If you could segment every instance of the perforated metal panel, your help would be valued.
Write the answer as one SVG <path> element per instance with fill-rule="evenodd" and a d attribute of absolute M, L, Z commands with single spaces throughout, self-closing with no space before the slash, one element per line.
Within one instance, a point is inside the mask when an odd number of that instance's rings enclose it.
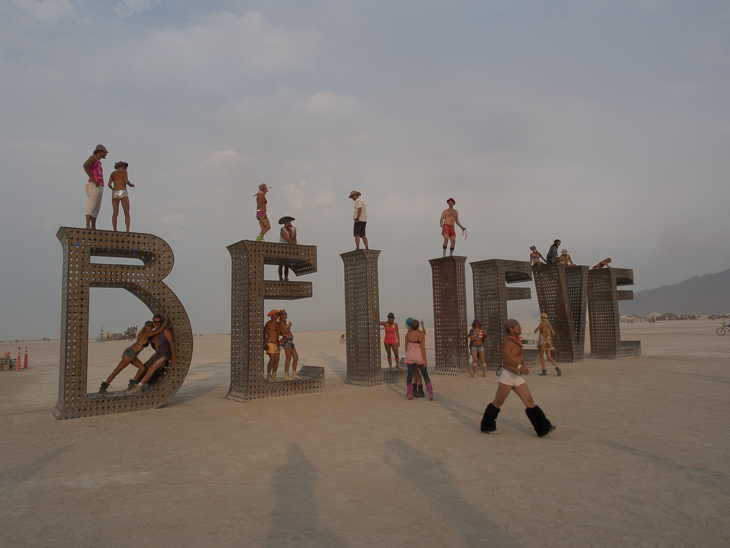
<path fill-rule="evenodd" d="M 345 309 L 347 360 L 347 373 L 345 383 L 362 386 L 374 386 L 382 384 L 386 381 L 381 366 L 380 341 L 381 343 L 380 327 L 378 269 L 379 250 L 355 250 L 340 255 L 343 261 L 345 284 Z M 395 372 L 387 374 L 387 382 L 400 382 L 402 374 Z"/>
<path fill-rule="evenodd" d="M 475 314 L 482 321 L 483 327 L 489 333 L 485 343 L 485 356 L 488 369 L 495 370 L 502 365 L 502 346 L 505 336 L 503 326 L 508 317 L 507 301 L 514 300 L 530 299 L 530 287 L 507 287 L 507 284 L 528 282 L 532 280 L 530 262 L 493 259 L 470 263 L 473 275 L 473 290 Z M 536 353 L 526 350 L 525 357 L 525 365 L 529 367 L 534 366 Z"/>
<path fill-rule="evenodd" d="M 469 368 L 468 341 L 468 321 L 467 317 L 465 267 L 466 257 L 456 256 L 429 259 L 432 271 L 433 305 L 434 315 L 435 373 L 447 375 L 457 375 L 462 372 L 468 372 Z"/>
<path fill-rule="evenodd" d="M 263 327 L 266 321 L 264 304 L 265 299 L 291 300 L 312 297 L 312 282 L 283 282 L 264 279 L 264 265 L 286 265 L 298 276 L 314 273 L 317 269 L 317 247 L 243 240 L 227 247 L 231 256 L 232 264 L 231 331 L 231 384 L 226 398 L 239 401 L 324 391 L 324 367 L 302 366 L 298 372 L 302 380 L 266 382 L 264 371 Z"/>
<path fill-rule="evenodd" d="M 633 290 L 618 290 L 617 286 L 633 285 L 633 270 L 627 269 L 611 268 L 613 269 L 588 270 L 588 289 L 587 293 L 589 317 L 589 324 L 591 347 L 590 358 L 607 359 L 615 359 L 621 357 L 641 355 L 641 341 L 621 341 L 620 334 L 620 317 L 618 300 L 633 300 Z"/>
<path fill-rule="evenodd" d="M 566 282 L 568 290 L 568 297 L 570 304 L 573 321 L 574 347 L 573 354 L 576 361 L 583 361 L 585 356 L 585 338 L 587 290 L 588 266 L 580 265 L 570 266 L 566 268 Z"/>
<path fill-rule="evenodd" d="M 552 354 L 556 361 L 570 363 L 583 360 L 584 354 L 585 330 L 585 283 L 588 266 L 573 266 L 567 267 L 561 263 L 542 265 L 539 270 L 533 267 L 533 273 L 537 297 L 541 313 L 547 313 L 550 322 L 556 333 L 553 339 L 555 350 Z"/>
<path fill-rule="evenodd" d="M 59 398 L 53 413 L 57 419 L 85 417 L 155 408 L 163 404 L 178 390 L 185 378 L 192 358 L 193 340 L 189 319 L 181 302 L 163 281 L 173 268 L 174 258 L 170 247 L 163 239 L 150 234 L 117 232 L 61 227 L 56 235 L 63 247 L 63 277 Z M 89 287 L 123 288 L 136 296 L 148 307 L 153 315 L 160 314 L 166 317 L 174 335 L 176 362 L 165 366 L 148 391 L 133 395 L 114 393 L 103 395 L 88 392 L 87 377 L 89 326 Z M 142 260 L 143 265 L 97 264 L 90 261 L 91 257 L 122 257 Z"/>

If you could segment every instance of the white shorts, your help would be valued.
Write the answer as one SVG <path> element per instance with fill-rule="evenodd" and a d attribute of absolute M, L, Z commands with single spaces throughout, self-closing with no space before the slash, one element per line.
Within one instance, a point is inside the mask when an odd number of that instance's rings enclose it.
<path fill-rule="evenodd" d="M 499 383 L 514 387 L 520 386 L 526 383 L 525 382 L 521 375 L 517 375 L 510 372 L 503 368 L 501 373 L 499 376 Z"/>
<path fill-rule="evenodd" d="M 85 214 L 93 218 L 97 218 L 100 210 L 103 191 L 103 185 L 99 185 L 94 182 L 88 182 L 86 186 L 87 201 Z"/>

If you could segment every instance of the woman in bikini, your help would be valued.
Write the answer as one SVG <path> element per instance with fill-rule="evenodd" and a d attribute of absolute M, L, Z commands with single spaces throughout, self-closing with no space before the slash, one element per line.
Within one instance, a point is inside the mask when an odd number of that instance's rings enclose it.
<path fill-rule="evenodd" d="M 138 355 L 149 343 L 150 339 L 160 334 L 165 328 L 167 324 L 167 319 L 164 319 L 162 324 L 158 329 L 154 329 L 153 322 L 149 321 L 145 322 L 145 325 L 138 335 L 135 344 L 124 350 L 121 360 L 119 364 L 105 382 L 102 382 L 99 392 L 101 394 L 107 394 L 107 390 L 114 379 L 119 373 L 131 363 L 133 365 L 138 368 L 138 372 L 129 384 L 129 390 L 138 383 L 145 373 L 145 368 L 143 363 L 138 359 Z"/>
<path fill-rule="evenodd" d="M 115 162 L 115 170 L 110 176 L 108 186 L 112 191 L 112 197 L 113 215 L 112 220 L 113 230 L 117 232 L 117 220 L 119 212 L 119 205 L 121 202 L 125 217 L 126 232 L 130 232 L 130 210 L 128 194 L 126 187 L 136 187 L 128 179 L 127 169 L 129 164 L 123 161 Z"/>
<path fill-rule="evenodd" d="M 480 358 L 483 375 L 485 378 L 486 376 L 487 369 L 485 361 L 485 356 L 484 341 L 487 337 L 487 333 L 482 330 L 482 325 L 479 319 L 474 319 L 473 323 L 468 335 L 470 343 L 469 346 L 472 357 L 472 372 L 471 376 L 475 379 L 477 368 L 477 358 Z"/>
<path fill-rule="evenodd" d="M 265 196 L 269 189 L 266 184 L 262 183 L 259 187 L 259 191 L 255 195 L 257 208 L 256 213 L 256 217 L 259 223 L 261 229 L 260 234 L 256 239 L 256 241 L 262 241 L 265 234 L 270 230 L 271 226 L 267 214 L 267 201 Z"/>
<path fill-rule="evenodd" d="M 541 313 L 541 321 L 537 328 L 534 330 L 534 334 L 539 332 L 538 349 L 542 371 L 538 376 L 546 376 L 546 369 L 544 355 L 546 355 L 551 364 L 556 368 L 557 376 L 561 376 L 561 370 L 557 365 L 556 361 L 551 357 L 551 351 L 554 350 L 553 339 L 555 332 L 548 319 L 548 315 L 545 313 Z"/>
<path fill-rule="evenodd" d="M 429 399 L 433 402 L 433 390 L 427 370 L 427 364 L 425 344 L 425 334 L 419 330 L 419 321 L 414 319 L 411 323 L 410 329 L 407 334 L 405 340 L 406 355 L 404 361 L 408 368 L 407 381 L 407 393 L 409 401 L 414 399 L 413 388 L 413 371 L 417 367 L 426 383 L 427 391 L 429 395 Z"/>
<path fill-rule="evenodd" d="M 379 322 L 380 326 L 383 326 L 385 331 L 384 345 L 387 355 L 387 360 L 390 368 L 392 369 L 393 365 L 392 363 L 391 352 L 394 353 L 396 361 L 396 369 L 400 369 L 399 364 L 400 357 L 399 359 L 398 349 L 400 345 L 399 329 L 398 324 L 394 322 L 395 317 L 393 313 L 389 313 L 387 322 Z"/>

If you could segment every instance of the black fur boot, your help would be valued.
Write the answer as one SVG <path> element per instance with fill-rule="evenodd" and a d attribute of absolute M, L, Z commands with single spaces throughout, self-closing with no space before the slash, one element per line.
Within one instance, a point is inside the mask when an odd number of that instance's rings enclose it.
<path fill-rule="evenodd" d="M 106 394 L 108 393 L 107 390 L 109 387 L 111 385 L 105 382 L 102 382 L 101 385 L 99 392 L 99 394 Z"/>
<path fill-rule="evenodd" d="M 420 398 L 425 398 L 425 396 L 423 386 L 424 385 L 421 384 L 417 385 L 417 397 Z"/>
<path fill-rule="evenodd" d="M 536 432 L 539 437 L 544 437 L 557 428 L 557 426 L 553 426 L 539 406 L 525 409 L 526 414 Z"/>
<path fill-rule="evenodd" d="M 487 433 L 498 433 L 496 425 L 496 421 L 498 414 L 499 416 L 500 409 L 495 407 L 491 402 L 487 407 L 485 411 L 482 419 L 480 428 L 482 432 Z"/>

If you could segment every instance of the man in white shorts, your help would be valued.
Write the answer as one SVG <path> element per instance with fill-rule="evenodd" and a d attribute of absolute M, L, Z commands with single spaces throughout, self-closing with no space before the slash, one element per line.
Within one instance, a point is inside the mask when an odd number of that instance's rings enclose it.
<path fill-rule="evenodd" d="M 499 434 L 496 425 L 496 419 L 505 400 L 509 393 L 514 390 L 526 406 L 526 414 L 536 432 L 539 437 L 544 437 L 557 428 L 546 417 L 544 413 L 535 403 L 522 375 L 528 375 L 529 371 L 524 365 L 524 351 L 521 338 L 522 329 L 517 320 L 508 319 L 504 326 L 507 336 L 503 344 L 502 353 L 502 370 L 499 376 L 499 382 L 494 401 L 487 406 L 481 422 L 481 431 L 490 434 Z"/>
<path fill-rule="evenodd" d="M 86 186 L 87 202 L 85 213 L 87 229 L 96 229 L 96 221 L 101 207 L 102 195 L 104 184 L 104 178 L 101 160 L 107 157 L 108 151 L 104 145 L 98 144 L 93 153 L 84 163 L 83 168 L 88 178 Z"/>

